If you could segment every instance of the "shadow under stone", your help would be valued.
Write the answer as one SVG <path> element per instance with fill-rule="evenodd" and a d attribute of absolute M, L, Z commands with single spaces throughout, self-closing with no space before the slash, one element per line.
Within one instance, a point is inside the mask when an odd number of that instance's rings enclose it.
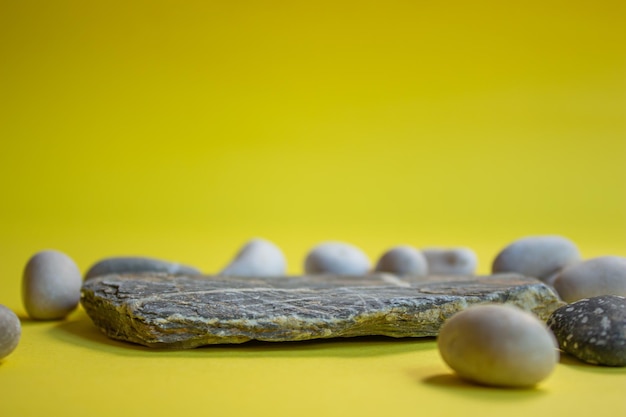
<path fill-rule="evenodd" d="M 465 380 L 452 373 L 446 373 L 444 374 L 437 374 L 423 378 L 420 382 L 428 386 L 442 389 L 459 396 L 483 400 L 487 399 L 491 401 L 516 401 L 514 400 L 523 401 L 539 397 L 547 393 L 538 386 L 527 388 L 497 387 L 473 383 Z"/>

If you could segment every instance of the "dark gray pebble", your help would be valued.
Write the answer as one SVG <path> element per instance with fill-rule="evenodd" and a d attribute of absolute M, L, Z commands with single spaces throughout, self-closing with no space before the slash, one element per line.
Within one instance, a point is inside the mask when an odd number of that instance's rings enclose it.
<path fill-rule="evenodd" d="M 161 272 L 179 275 L 198 275 L 202 272 L 193 267 L 176 263 L 145 257 L 111 257 L 99 261 L 90 268 L 85 275 L 85 280 L 99 276 L 111 274 L 150 272 Z"/>
<path fill-rule="evenodd" d="M 620 296 L 606 295 L 580 300 L 555 310 L 549 319 L 547 324 L 554 333 L 562 350 L 583 361 L 593 364 L 612 366 L 626 366 L 626 298 Z"/>

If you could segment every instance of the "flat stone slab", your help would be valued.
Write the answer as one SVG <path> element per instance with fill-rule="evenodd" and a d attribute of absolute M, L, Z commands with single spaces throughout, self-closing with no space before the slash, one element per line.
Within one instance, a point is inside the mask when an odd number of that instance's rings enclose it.
<path fill-rule="evenodd" d="M 409 278 L 386 274 L 355 276 L 314 275 L 297 277 L 251 278 L 169 275 L 161 273 L 110 275 L 90 279 L 83 284 L 81 302 L 87 313 L 96 325 L 111 338 L 159 348 L 192 348 L 205 345 L 241 343 L 252 340 L 280 342 L 328 338 L 380 335 L 395 337 L 413 337 L 436 336 L 443 322 L 455 313 L 473 304 L 488 303 L 508 303 L 534 313 L 545 321 L 555 309 L 563 305 L 551 288 L 536 279 L 513 274 L 504 274 L 478 277 L 468 276 L 433 276 L 425 278 Z"/>

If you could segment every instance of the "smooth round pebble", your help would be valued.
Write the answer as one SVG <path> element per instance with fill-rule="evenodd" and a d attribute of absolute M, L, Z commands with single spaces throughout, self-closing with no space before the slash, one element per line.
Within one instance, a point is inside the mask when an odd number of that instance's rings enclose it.
<path fill-rule="evenodd" d="M 63 253 L 55 250 L 47 250 L 36 253 L 28 262 L 23 273 L 22 288 L 23 303 L 30 318 L 43 320 L 62 319 L 77 307 L 80 297 L 80 291 L 82 283 L 81 273 L 72 259 Z"/>
<path fill-rule="evenodd" d="M 112 274 L 155 272 L 182 275 L 198 275 L 202 272 L 194 267 L 172 262 L 146 257 L 111 257 L 99 261 L 92 266 L 90 268 L 85 275 L 85 280 L 91 279 L 100 276 Z"/>
<path fill-rule="evenodd" d="M 608 295 L 584 299 L 562 307 L 554 311 L 548 321 L 548 325 L 555 335 L 562 350 L 583 361 L 593 364 L 612 366 L 626 366 L 626 298 L 621 296 Z"/>
<path fill-rule="evenodd" d="M 386 272 L 401 275 L 424 276 L 428 275 L 428 265 L 425 256 L 418 250 L 411 246 L 406 245 L 402 245 L 391 248 L 382 255 L 375 268 L 375 272 Z"/>
<path fill-rule="evenodd" d="M 284 255 L 280 248 L 271 242 L 266 240 L 257 238 L 248 242 L 242 247 L 228 266 L 219 273 L 221 275 L 245 277 L 284 276 L 286 273 L 286 260 Z"/>
<path fill-rule="evenodd" d="M 615 256 L 603 256 L 572 265 L 562 270 L 557 276 L 553 283 L 554 287 L 561 298 L 565 301 L 569 303 L 580 299 L 604 295 L 613 295 L 626 296 L 626 258 Z"/>
<path fill-rule="evenodd" d="M 559 358 L 556 341 L 544 323 L 533 315 L 511 305 L 478 305 L 459 312 L 446 321 L 439 331 L 438 342 L 439 351 L 444 361 L 461 377 L 470 381 L 486 385 L 510 387 L 530 387 L 545 379 L 553 370 Z"/>
<path fill-rule="evenodd" d="M 523 237 L 513 242 L 504 248 L 493 261 L 492 273 L 502 273 L 513 272 L 538 279 L 550 285 L 559 271 L 566 266 L 580 261 L 581 257 L 577 246 L 571 241 L 565 237 L 553 235 Z"/>
<path fill-rule="evenodd" d="M 421 250 L 427 261 L 429 275 L 474 275 L 477 265 L 477 257 L 474 251 L 468 248 L 462 247 L 454 248 L 425 248 Z"/>
<path fill-rule="evenodd" d="M 370 259 L 358 248 L 350 244 L 339 242 L 327 242 L 318 245 L 311 250 L 305 258 L 304 267 L 305 273 L 310 274 L 321 274 L 325 273 L 329 274 L 348 275 L 362 275 L 367 274 L 371 267 Z"/>
<path fill-rule="evenodd" d="M 8 356 L 17 346 L 19 342 L 21 334 L 21 324 L 19 319 L 13 311 L 3 305 L 0 305 L 0 360 Z"/>

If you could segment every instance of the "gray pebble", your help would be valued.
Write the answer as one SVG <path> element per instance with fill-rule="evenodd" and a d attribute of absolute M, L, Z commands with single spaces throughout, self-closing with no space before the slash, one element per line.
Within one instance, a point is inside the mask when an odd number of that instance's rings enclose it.
<path fill-rule="evenodd" d="M 487 385 L 513 387 L 531 387 L 547 377 L 554 369 L 559 357 L 556 341 L 544 323 L 532 314 L 511 305 L 478 305 L 470 307 L 454 315 L 443 324 L 438 335 L 438 348 L 443 359 L 458 375 L 467 380 Z"/>
<path fill-rule="evenodd" d="M 271 242 L 266 240 L 257 238 L 250 241 L 243 246 L 232 261 L 219 275 L 246 277 L 247 276 L 251 277 L 284 276 L 286 273 L 286 260 L 284 255 L 280 248 Z"/>
<path fill-rule="evenodd" d="M 545 236 L 531 236 L 519 239 L 510 244 L 501 251 L 494 260 L 492 267 L 492 273 L 500 273 L 513 272 L 539 279 L 551 285 L 558 272 L 567 265 L 580 261 L 581 257 L 578 249 L 573 242 L 561 236 L 547 235 Z"/>
<path fill-rule="evenodd" d="M 362 275 L 367 274 L 371 267 L 370 259 L 358 248 L 350 244 L 338 242 L 326 242 L 314 247 L 308 254 L 304 263 L 304 269 L 307 274 L 321 274 L 323 273 L 345 275 Z"/>
<path fill-rule="evenodd" d="M 22 283 L 22 295 L 25 308 L 31 318 L 45 320 L 62 319 L 77 307 L 79 301 L 82 282 L 81 273 L 72 259 L 63 253 L 53 250 L 46 250 L 35 254 L 28 262 L 24 271 Z"/>
<path fill-rule="evenodd" d="M 474 275 L 477 265 L 477 257 L 474 251 L 468 248 L 462 247 L 454 248 L 425 248 L 421 250 L 427 261 L 428 267 L 428 273 L 431 275 Z"/>
<path fill-rule="evenodd" d="M 612 295 L 606 295 L 577 301 L 562 307 L 554 311 L 547 323 L 555 335 L 562 350 L 583 361 L 593 364 L 612 366 L 626 366 L 626 298 Z"/>
<path fill-rule="evenodd" d="M 418 250 L 411 246 L 406 245 L 402 245 L 391 248 L 382 255 L 377 264 L 375 270 L 377 272 L 387 272 L 400 275 L 424 276 L 428 275 L 428 265 L 425 256 Z"/>
<path fill-rule="evenodd" d="M 565 301 L 569 303 L 580 299 L 604 295 L 613 295 L 626 296 L 626 258 L 615 256 L 603 256 L 572 265 L 562 270 L 557 276 L 553 285 L 560 297 Z"/>
<path fill-rule="evenodd" d="M 17 346 L 19 342 L 21 334 L 21 324 L 19 319 L 12 310 L 0 304 L 0 360 L 9 355 Z"/>
<path fill-rule="evenodd" d="M 194 267 L 166 261 L 145 257 L 111 257 L 102 260 L 96 263 L 89 269 L 85 275 L 85 280 L 100 276 L 111 274 L 135 273 L 148 272 L 160 272 L 177 275 L 198 275 L 202 272 Z"/>

